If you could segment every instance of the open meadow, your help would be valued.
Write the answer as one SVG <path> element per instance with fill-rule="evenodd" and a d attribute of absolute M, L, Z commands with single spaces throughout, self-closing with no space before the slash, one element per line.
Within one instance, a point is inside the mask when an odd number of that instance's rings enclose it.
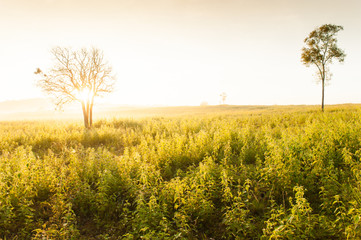
<path fill-rule="evenodd" d="M 95 119 L 92 130 L 85 129 L 79 120 L 52 120 L 0 121 L 0 239 L 340 239 L 361 239 L 361 105 L 344 105 L 326 106 L 324 114 L 315 106 L 219 106 L 135 109 L 116 113 L 110 117 Z"/>

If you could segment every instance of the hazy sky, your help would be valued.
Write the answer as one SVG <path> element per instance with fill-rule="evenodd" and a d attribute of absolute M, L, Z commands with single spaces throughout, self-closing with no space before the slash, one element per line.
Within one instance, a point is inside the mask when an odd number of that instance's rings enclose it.
<path fill-rule="evenodd" d="M 306 68 L 299 60 L 304 38 L 316 27 L 326 23 L 330 23 L 344 26 L 344 30 L 338 34 L 339 46 L 346 51 L 347 56 L 343 64 L 336 63 L 331 66 L 333 77 L 326 89 L 325 98 L 326 103 L 361 103 L 361 0 L 175 0 L 0 0 L 0 101 L 42 97 L 47 96 L 35 86 L 35 77 L 33 73 L 37 67 L 44 69 L 52 66 L 50 51 L 54 46 L 85 47 L 95 46 L 101 49 L 113 67 L 117 77 L 116 91 L 100 101 L 124 104 L 198 105 L 204 101 L 214 105 L 220 102 L 220 93 L 227 92 L 227 104 L 319 104 L 321 100 L 321 85 L 316 82 L 314 75 L 315 68 Z"/>

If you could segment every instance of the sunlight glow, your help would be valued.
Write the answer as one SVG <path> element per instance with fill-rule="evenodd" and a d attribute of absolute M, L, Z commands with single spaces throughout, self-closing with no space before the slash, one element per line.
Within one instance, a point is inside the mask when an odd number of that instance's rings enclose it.
<path fill-rule="evenodd" d="M 82 102 L 87 103 L 89 102 L 92 96 L 91 90 L 88 88 L 83 88 L 81 89 L 76 91 L 76 92 L 75 96 L 77 100 Z"/>
<path fill-rule="evenodd" d="M 104 52 L 105 58 L 113 68 L 116 79 L 113 91 L 95 102 L 114 105 L 167 106 L 199 105 L 203 102 L 213 105 L 220 104 L 220 95 L 223 91 L 228 95 L 225 104 L 240 105 L 288 105 L 319 104 L 321 97 L 321 86 L 316 84 L 313 75 L 314 69 L 303 66 L 300 60 L 304 39 L 317 26 L 327 23 L 342 25 L 345 29 L 338 37 L 340 48 L 344 49 L 347 55 L 344 64 L 332 64 L 331 69 L 333 76 L 325 95 L 325 104 L 348 103 L 361 103 L 359 91 L 361 87 L 361 72 L 358 68 L 361 64 L 361 50 L 359 43 L 361 39 L 360 15 L 361 1 L 333 1 L 325 6 L 324 1 L 269 1 L 265 0 L 253 1 L 211 1 L 207 0 L 187 1 L 177 0 L 171 1 L 157 0 L 149 1 L 107 0 L 76 1 L 44 0 L 31 1 L 27 0 L 6 1 L 0 0 L 0 22 L 4 22 L 0 44 L 0 64 L 3 85 L 0 89 L 0 101 L 44 98 L 49 97 L 33 82 L 40 77 L 34 74 L 35 69 L 50 70 L 54 65 L 50 50 L 55 46 L 77 49 L 95 47 Z M 86 92 L 71 89 L 72 98 L 78 102 L 90 98 Z M 324 9 L 323 14 L 309 9 L 310 4 L 315 9 Z"/>

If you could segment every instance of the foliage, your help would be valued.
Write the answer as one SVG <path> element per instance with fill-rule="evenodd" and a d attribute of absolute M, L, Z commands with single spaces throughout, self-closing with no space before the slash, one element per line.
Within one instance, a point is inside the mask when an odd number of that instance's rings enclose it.
<path fill-rule="evenodd" d="M 361 194 L 361 127 L 360 110 L 358 106 L 336 108 L 323 114 L 307 109 L 303 111 L 275 113 L 270 107 L 269 114 L 243 115 L 228 113 L 193 116 L 169 117 L 149 117 L 135 120 L 127 119 L 104 120 L 95 122 L 93 130 L 84 130 L 78 122 L 0 122 L 0 239 L 360 239 Z"/>
<path fill-rule="evenodd" d="M 324 109 L 324 86 L 326 81 L 331 79 L 331 73 L 329 69 L 329 64 L 331 64 L 334 60 L 338 60 L 339 62 L 343 62 L 346 55 L 345 55 L 344 51 L 337 46 L 337 40 L 336 36 L 339 31 L 343 30 L 343 27 L 341 26 L 330 24 L 325 24 L 312 31 L 309 35 L 304 41 L 306 45 L 302 50 L 301 59 L 304 64 L 308 67 L 311 65 L 315 65 L 317 68 L 317 75 L 322 84 L 322 112 Z"/>

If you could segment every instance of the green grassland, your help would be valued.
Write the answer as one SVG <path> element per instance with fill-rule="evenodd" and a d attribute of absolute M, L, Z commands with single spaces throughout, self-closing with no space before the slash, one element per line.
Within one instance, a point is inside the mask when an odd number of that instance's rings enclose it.
<path fill-rule="evenodd" d="M 97 119 L 92 130 L 84 130 L 81 121 L 0 121 L 0 239 L 361 239 L 361 105 L 327 106 L 324 114 L 315 106 L 220 106 L 132 109 Z"/>

